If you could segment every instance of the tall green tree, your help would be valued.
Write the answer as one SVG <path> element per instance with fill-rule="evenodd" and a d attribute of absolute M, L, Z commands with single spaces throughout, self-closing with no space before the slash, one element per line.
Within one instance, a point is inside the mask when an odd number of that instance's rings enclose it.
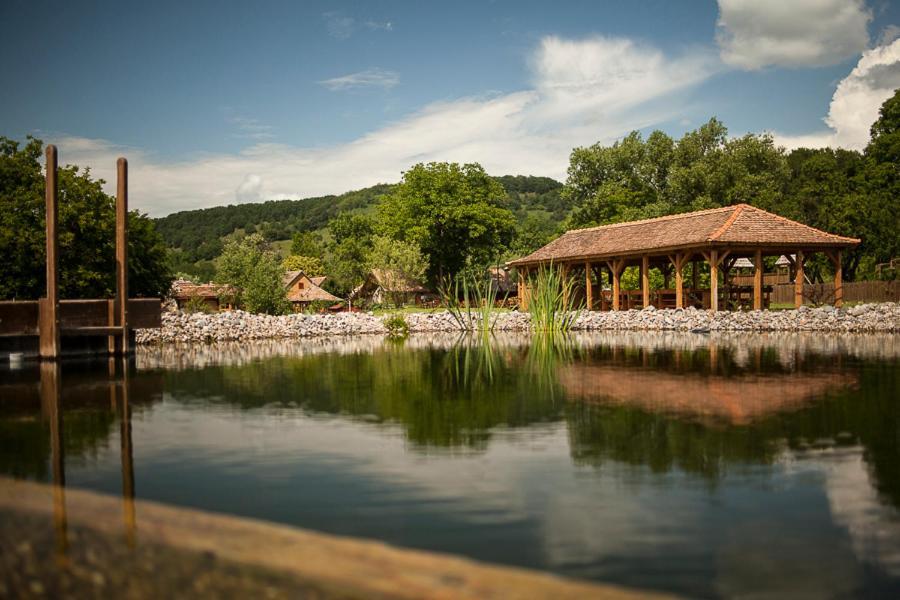
<path fill-rule="evenodd" d="M 44 179 L 41 163 L 44 143 L 32 137 L 22 146 L 16 141 L 0 136 L 0 257 L 0 299 L 35 299 L 45 294 L 45 234 Z M 113 296 L 115 287 L 115 200 L 102 191 L 103 180 L 93 179 L 89 170 L 69 165 L 59 169 L 60 292 L 63 298 L 100 298 Z M 132 210 L 129 214 L 129 292 L 131 296 L 163 297 L 167 292 L 173 277 L 168 265 L 165 245 L 150 218 Z"/>
<path fill-rule="evenodd" d="M 237 296 L 234 300 L 238 306 L 252 313 L 283 314 L 290 310 L 283 281 L 284 270 L 277 257 L 261 234 L 255 233 L 247 236 L 229 241 L 218 260 L 216 279 L 219 283 L 232 285 L 238 288 Z"/>
<path fill-rule="evenodd" d="M 327 285 L 331 291 L 342 296 L 347 294 L 363 281 L 368 271 L 368 256 L 372 247 L 373 223 L 370 218 L 360 214 L 342 213 L 329 222 L 328 227 L 332 239 L 329 249 L 329 256 L 326 264 L 329 277 Z"/>
<path fill-rule="evenodd" d="M 415 243 L 430 260 L 428 275 L 432 282 L 454 275 L 467 265 L 488 264 L 502 254 L 512 241 L 515 231 L 515 220 L 511 211 L 503 206 L 506 196 L 505 189 L 478 164 L 430 163 L 416 165 L 404 173 L 402 182 L 392 192 L 383 198 L 378 211 L 378 228 L 381 233 L 395 239 Z"/>
<path fill-rule="evenodd" d="M 396 240 L 383 236 L 375 236 L 368 260 L 368 268 L 381 270 L 385 279 L 386 287 L 392 290 L 402 289 L 406 283 L 421 282 L 427 270 L 428 260 L 414 243 Z M 400 306 L 405 293 L 401 291 L 395 293 L 389 292 L 394 297 L 390 298 L 395 305 Z"/>
<path fill-rule="evenodd" d="M 320 235 L 314 232 L 307 231 L 294 233 L 292 237 L 291 248 L 291 254 L 322 259 L 324 255 L 323 241 Z"/>

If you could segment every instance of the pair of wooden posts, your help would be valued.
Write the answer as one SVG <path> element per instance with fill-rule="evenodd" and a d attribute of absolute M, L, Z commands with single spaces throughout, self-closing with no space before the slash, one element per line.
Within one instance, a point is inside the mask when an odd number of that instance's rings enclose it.
<path fill-rule="evenodd" d="M 56 360 L 61 356 L 60 343 L 62 333 L 85 335 L 108 336 L 109 354 L 126 354 L 130 352 L 128 317 L 128 259 L 127 254 L 128 232 L 128 167 L 126 158 L 119 158 L 117 162 L 116 229 L 116 296 L 109 304 L 108 326 L 79 327 L 70 331 L 63 331 L 60 325 L 59 268 L 58 177 L 58 152 L 56 146 L 48 145 L 46 149 L 46 183 L 45 198 L 46 220 L 46 296 L 39 300 L 39 354 L 42 359 Z"/>

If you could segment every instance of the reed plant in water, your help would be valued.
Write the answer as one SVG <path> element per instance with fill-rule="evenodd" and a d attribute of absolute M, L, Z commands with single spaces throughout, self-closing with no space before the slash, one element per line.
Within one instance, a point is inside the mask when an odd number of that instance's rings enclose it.
<path fill-rule="evenodd" d="M 452 279 L 446 279 L 438 286 L 442 304 L 448 311 L 463 331 L 477 331 L 487 334 L 491 333 L 495 328 L 498 316 L 498 312 L 495 307 L 495 302 L 499 294 L 499 288 L 493 277 L 468 277 L 463 275 Z"/>
<path fill-rule="evenodd" d="M 564 276 L 559 268 L 552 264 L 540 267 L 531 281 L 528 309 L 531 316 L 531 327 L 533 331 L 543 331 L 564 332 L 569 331 L 580 314 L 582 307 L 581 301 L 576 299 L 574 281 L 570 278 Z"/>

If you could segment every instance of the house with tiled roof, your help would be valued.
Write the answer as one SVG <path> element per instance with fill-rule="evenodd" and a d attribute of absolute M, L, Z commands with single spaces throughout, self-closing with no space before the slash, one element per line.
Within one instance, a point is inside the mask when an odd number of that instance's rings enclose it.
<path fill-rule="evenodd" d="M 324 276 L 309 277 L 302 271 L 287 271 L 283 277 L 283 282 L 287 292 L 287 298 L 291 303 L 295 312 L 303 310 L 316 302 L 339 303 L 341 299 L 320 287 L 328 277 Z"/>

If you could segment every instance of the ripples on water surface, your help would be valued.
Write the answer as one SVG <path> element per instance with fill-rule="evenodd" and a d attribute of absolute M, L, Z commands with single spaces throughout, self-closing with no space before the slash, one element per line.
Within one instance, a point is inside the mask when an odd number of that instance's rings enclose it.
<path fill-rule="evenodd" d="M 111 376 L 106 362 L 64 362 L 60 377 L 62 459 L 67 485 L 117 494 L 131 482 L 141 498 L 262 519 L 609 582 L 699 596 L 768 595 L 854 596 L 900 594 L 900 342 L 889 336 L 622 334 L 575 335 L 565 343 L 504 336 L 487 345 L 453 337 L 416 337 L 396 344 L 376 337 L 139 349 L 132 368 Z M 38 365 L 0 370 L 0 473 L 44 482 L 53 480 L 53 407 L 41 402 Z M 131 428 L 121 422 L 123 395 L 128 397 Z"/>

